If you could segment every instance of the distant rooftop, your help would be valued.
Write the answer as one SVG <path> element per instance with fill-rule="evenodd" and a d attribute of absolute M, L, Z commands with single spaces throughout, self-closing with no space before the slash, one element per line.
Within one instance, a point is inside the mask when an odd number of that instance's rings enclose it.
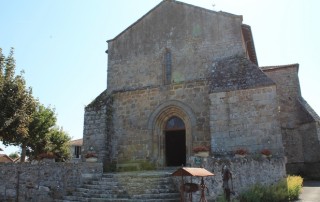
<path fill-rule="evenodd" d="M 0 163 L 5 163 L 14 162 L 13 159 L 12 159 L 8 156 L 5 154 L 0 154 Z"/>
<path fill-rule="evenodd" d="M 83 139 L 76 139 L 78 140 L 73 140 L 69 142 L 69 145 L 76 146 L 82 146 L 83 144 Z"/>

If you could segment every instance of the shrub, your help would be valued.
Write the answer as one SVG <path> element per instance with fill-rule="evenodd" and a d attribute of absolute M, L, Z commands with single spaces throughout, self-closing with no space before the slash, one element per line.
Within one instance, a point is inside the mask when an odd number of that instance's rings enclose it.
<path fill-rule="evenodd" d="M 228 202 L 224 195 L 220 195 L 222 196 L 217 197 L 216 201 L 219 202 Z"/>
<path fill-rule="evenodd" d="M 286 179 L 282 180 L 276 184 L 267 186 L 265 185 L 257 184 L 253 186 L 248 190 L 247 191 L 240 194 L 240 201 L 243 202 L 283 202 L 290 201 L 298 199 L 300 192 L 301 192 L 302 184 L 303 179 L 301 177 L 297 176 L 288 176 Z"/>
<path fill-rule="evenodd" d="M 250 188 L 250 189 L 245 192 L 240 194 L 240 201 L 243 202 L 260 202 L 264 194 L 265 189 L 262 185 L 258 184 L 255 185 Z"/>
<path fill-rule="evenodd" d="M 298 199 L 299 195 L 301 192 L 302 187 L 303 183 L 303 178 L 299 176 L 288 176 L 287 178 L 288 194 L 289 200 L 294 200 Z"/>

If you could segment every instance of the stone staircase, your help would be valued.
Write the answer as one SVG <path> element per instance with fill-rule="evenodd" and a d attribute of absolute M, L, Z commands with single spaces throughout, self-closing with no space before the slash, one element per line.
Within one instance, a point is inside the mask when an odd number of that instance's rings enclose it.
<path fill-rule="evenodd" d="M 93 180 L 84 184 L 71 194 L 73 195 L 65 196 L 62 200 L 58 200 L 55 202 L 69 202 L 73 201 L 88 202 L 147 202 L 169 202 L 180 201 L 180 195 L 174 184 L 171 175 L 170 177 L 171 172 L 161 171 L 142 171 L 138 172 L 114 173 L 107 173 L 103 174 L 102 178 L 98 180 Z"/>

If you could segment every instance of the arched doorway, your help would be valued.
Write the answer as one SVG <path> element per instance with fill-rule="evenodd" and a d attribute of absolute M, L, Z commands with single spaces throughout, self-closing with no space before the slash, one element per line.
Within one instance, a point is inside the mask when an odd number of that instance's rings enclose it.
<path fill-rule="evenodd" d="M 194 133 L 194 128 L 196 128 L 196 122 L 195 115 L 191 108 L 186 104 L 180 101 L 175 100 L 171 100 L 163 103 L 156 108 L 152 113 L 149 118 L 148 123 L 148 130 L 150 135 L 152 139 L 152 147 L 150 156 L 159 168 L 162 167 L 169 166 L 166 160 L 166 156 L 171 152 L 166 152 L 166 134 L 172 133 L 168 130 L 167 132 L 166 128 L 167 124 L 172 117 L 178 117 L 183 123 L 185 127 L 184 131 L 185 143 L 185 149 L 181 150 L 185 152 L 185 156 L 182 163 L 186 161 L 185 165 L 189 164 L 189 157 L 191 156 L 192 140 L 192 136 Z M 173 134 L 178 134 L 179 130 L 175 132 L 172 131 Z M 178 166 L 181 166 L 181 161 Z M 181 140 L 178 142 L 184 142 Z M 169 138 L 172 136 L 168 136 Z"/>
<path fill-rule="evenodd" d="M 173 117 L 169 118 L 166 124 L 164 134 L 165 132 L 165 153 L 166 165 L 169 166 L 179 166 L 186 165 L 186 132 L 185 125 L 183 121 L 183 120 L 176 116 L 171 116 Z"/>

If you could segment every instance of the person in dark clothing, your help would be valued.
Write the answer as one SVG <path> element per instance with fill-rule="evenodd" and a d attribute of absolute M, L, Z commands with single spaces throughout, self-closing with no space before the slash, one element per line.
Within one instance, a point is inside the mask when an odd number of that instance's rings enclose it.
<path fill-rule="evenodd" d="M 228 165 L 224 165 L 222 169 L 222 176 L 223 182 L 222 186 L 224 190 L 224 194 L 227 201 L 230 202 L 230 197 L 232 185 L 230 186 L 230 182 L 232 183 L 232 174 L 227 166 Z"/>

